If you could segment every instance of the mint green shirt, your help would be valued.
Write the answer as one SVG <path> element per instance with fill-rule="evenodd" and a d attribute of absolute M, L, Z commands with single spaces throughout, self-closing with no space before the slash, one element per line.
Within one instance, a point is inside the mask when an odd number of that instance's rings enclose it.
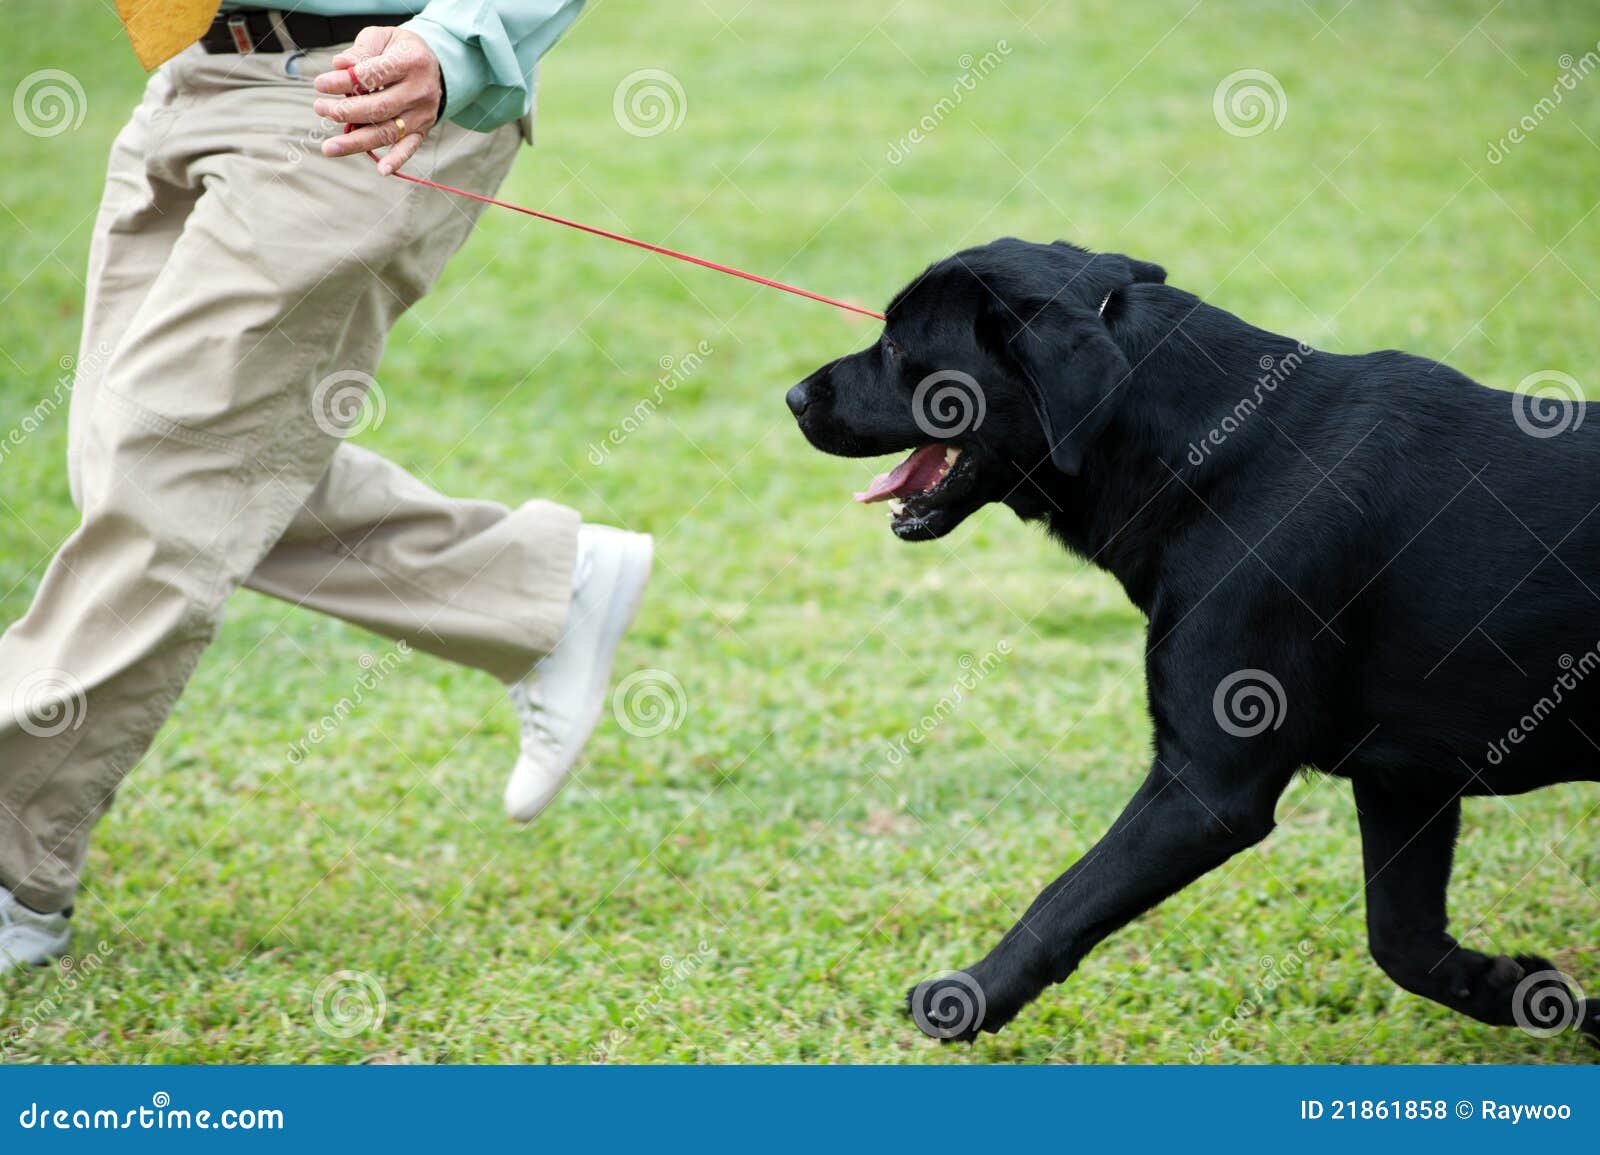
<path fill-rule="evenodd" d="M 531 107 L 534 69 L 539 59 L 572 24 L 585 0 L 299 0 L 282 0 L 271 6 L 281 11 L 297 11 L 326 16 L 417 13 L 402 26 L 422 37 L 438 57 L 446 89 L 445 117 L 477 131 L 488 131 L 524 115 Z M 222 9 L 264 7 L 263 0 L 225 0 Z"/>

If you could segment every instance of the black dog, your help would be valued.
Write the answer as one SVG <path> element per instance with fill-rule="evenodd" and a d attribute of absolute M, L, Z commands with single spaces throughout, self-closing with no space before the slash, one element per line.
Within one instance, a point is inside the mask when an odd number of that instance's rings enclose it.
<path fill-rule="evenodd" d="M 804 435 L 823 452 L 852 457 L 916 450 L 857 499 L 891 501 L 892 532 L 908 542 L 945 536 L 982 505 L 999 501 L 1116 577 L 1147 618 L 1146 674 L 1156 756 L 1140 788 L 1104 839 L 1037 897 L 1022 919 L 976 966 L 913 989 L 909 1008 L 925 1032 L 948 1040 L 999 1029 L 1113 931 L 1267 835 L 1282 791 L 1301 767 L 1351 779 L 1363 836 L 1370 951 L 1400 986 L 1488 1023 L 1600 1032 L 1600 998 L 1587 1001 L 1543 958 L 1491 956 L 1461 947 L 1447 931 L 1446 894 L 1463 795 L 1510 795 L 1557 783 L 1600 780 L 1600 421 L 1585 425 L 1582 402 L 1540 389 L 1495 392 L 1436 362 L 1392 350 L 1351 357 L 1316 350 L 1253 326 L 1170 285 L 1161 267 L 1122 256 L 1005 239 L 934 264 L 890 304 L 883 336 L 870 347 L 822 367 L 786 394 Z"/>

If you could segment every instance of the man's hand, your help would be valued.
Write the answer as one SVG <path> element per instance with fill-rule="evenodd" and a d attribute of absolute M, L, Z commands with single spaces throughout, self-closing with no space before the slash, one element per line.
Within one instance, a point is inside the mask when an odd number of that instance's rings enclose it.
<path fill-rule="evenodd" d="M 427 131 L 436 123 L 442 90 L 440 66 L 432 50 L 420 36 L 402 28 L 378 26 L 364 29 L 348 50 L 332 59 L 333 70 L 315 77 L 315 91 L 338 98 L 318 98 L 313 106 L 317 115 L 356 127 L 322 142 L 323 155 L 331 157 L 346 156 L 390 146 L 378 166 L 384 176 L 398 171 L 418 150 Z M 352 66 L 361 87 L 356 88 L 347 70 Z"/>

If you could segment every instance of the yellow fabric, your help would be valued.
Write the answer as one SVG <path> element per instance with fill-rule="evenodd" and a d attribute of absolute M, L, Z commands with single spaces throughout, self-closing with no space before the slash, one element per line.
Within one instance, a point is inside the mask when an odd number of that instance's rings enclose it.
<path fill-rule="evenodd" d="M 221 7 L 221 0 L 117 0 L 116 6 L 139 61 L 147 71 L 155 68 L 195 42 L 206 32 Z"/>

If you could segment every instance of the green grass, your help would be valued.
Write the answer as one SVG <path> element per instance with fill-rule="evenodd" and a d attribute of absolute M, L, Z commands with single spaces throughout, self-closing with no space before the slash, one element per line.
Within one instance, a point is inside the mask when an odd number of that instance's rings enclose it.
<path fill-rule="evenodd" d="M 98 831 L 76 925 L 88 973 L 39 972 L 0 984 L 0 1015 L 13 1061 L 586 1062 L 604 1044 L 615 1061 L 1030 1062 L 1217 1062 L 1584 1062 L 1583 1045 L 1483 1027 L 1397 990 L 1366 957 L 1353 806 L 1339 781 L 1296 782 L 1272 838 L 1115 937 L 1002 1035 L 956 1050 L 924 1042 L 898 1013 L 907 984 L 979 957 L 1045 883 L 1092 843 L 1140 779 L 1148 756 L 1139 617 L 1108 578 L 1066 557 L 999 508 L 982 512 L 948 542 L 908 548 L 848 497 L 870 469 L 810 452 L 791 425 L 780 393 L 814 365 L 868 341 L 871 322 L 493 210 L 441 283 L 395 334 L 381 375 L 389 413 L 365 441 L 455 494 L 562 499 L 592 518 L 657 534 L 659 573 L 621 668 L 667 670 L 684 688 L 680 728 L 642 740 L 607 721 L 577 784 L 531 829 L 506 824 L 497 798 L 515 746 L 512 720 L 491 680 L 414 656 L 298 766 L 286 754 L 388 645 L 257 595 L 240 596 L 175 716 Z M 1176 283 L 1256 322 L 1340 351 L 1401 345 L 1504 387 L 1547 367 L 1600 382 L 1592 256 L 1600 242 L 1600 110 L 1593 76 L 1498 166 L 1484 152 L 1553 87 L 1562 54 L 1594 49 L 1595 26 L 1571 3 L 1429 6 L 1431 16 L 1375 5 L 910 0 L 897 6 L 600 0 L 546 62 L 538 149 L 522 154 L 506 195 L 840 294 L 880 303 L 932 258 L 1000 234 L 1070 239 L 1163 262 Z M 43 67 L 75 70 L 89 95 L 82 126 L 46 140 L 0 126 L 0 412 L 8 429 L 49 392 L 77 341 L 86 246 L 106 149 L 141 87 L 106 4 L 12 0 L 0 96 Z M 1475 946 L 1541 949 L 1600 989 L 1595 840 L 1579 829 L 1595 790 L 1570 788 L 1469 805 L 1452 906 L 1456 929 Z M 62 463 L 67 422 L 58 414 L 0 462 L 0 620 L 20 617 L 53 549 L 75 525 Z M 682 125 L 649 139 L 627 135 L 611 115 L 617 82 L 639 68 L 668 69 L 688 96 Z M 1245 67 L 1272 72 L 1289 99 L 1282 126 L 1249 139 L 1224 134 L 1212 114 L 1217 82 Z M 341 1039 L 315 1023 L 318 985 L 340 970 L 372 975 L 387 1003 L 381 1027 Z M 706 341 L 714 352 L 600 467 L 587 453 L 653 389 L 662 361 Z M 892 766 L 887 751 L 1002 639 L 1015 649 L 908 758 Z M 1010 53 L 901 165 L 884 155 L 1001 38 Z M 1281 961 L 1302 942 L 1305 962 L 1277 982 Z"/>

